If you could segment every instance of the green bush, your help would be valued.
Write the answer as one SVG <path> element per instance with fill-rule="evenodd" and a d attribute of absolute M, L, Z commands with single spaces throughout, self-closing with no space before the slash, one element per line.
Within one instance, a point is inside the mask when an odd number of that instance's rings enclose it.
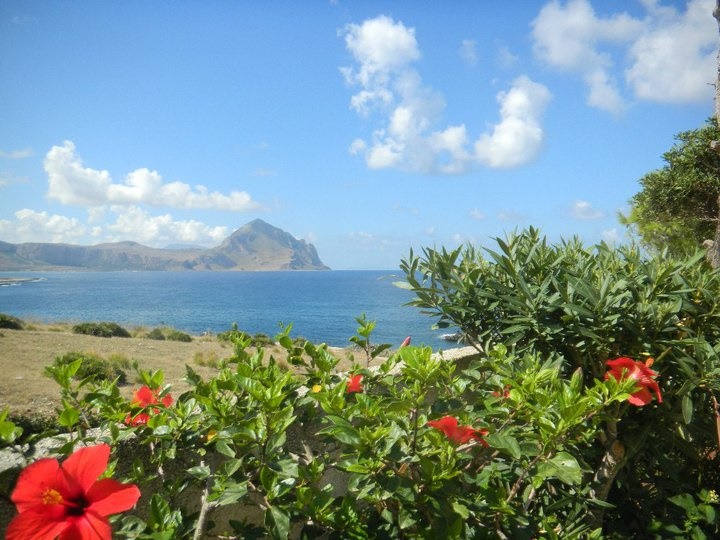
<path fill-rule="evenodd" d="M 261 348 L 274 344 L 274 339 L 263 333 L 257 333 L 253 336 L 247 332 L 238 329 L 237 324 L 233 323 L 231 329 L 220 333 L 216 336 L 219 341 L 230 342 L 234 342 L 238 340 L 245 342 L 250 346 Z M 300 344 L 300 342 L 304 343 L 304 338 L 295 338 Z"/>
<path fill-rule="evenodd" d="M 597 470 L 612 448 L 623 448 L 627 453 L 611 472 L 612 487 L 603 499 L 618 508 L 604 521 L 607 529 L 621 535 L 631 533 L 626 527 L 642 530 L 667 514 L 667 501 L 677 495 L 718 487 L 720 458 L 709 450 L 718 446 L 714 409 L 715 398 L 720 395 L 720 273 L 706 265 L 703 251 L 685 260 L 668 257 L 647 258 L 633 245 L 613 249 L 604 243 L 587 249 L 578 239 L 552 245 L 533 228 L 497 241 L 498 248 L 482 252 L 470 246 L 450 251 L 424 249 L 420 258 L 412 253 L 402 263 L 407 285 L 416 294 L 412 304 L 438 319 L 438 326 L 455 326 L 480 349 L 503 343 L 518 353 L 562 358 L 559 368 L 565 378 L 580 372 L 586 385 L 604 376 L 607 360 L 623 356 L 639 359 L 654 358 L 664 398 L 663 404 L 628 411 L 619 409 L 610 415 L 623 421 L 608 421 L 597 442 L 583 457 L 590 470 Z"/>
<path fill-rule="evenodd" d="M 91 335 L 101 337 L 131 337 L 130 333 L 123 327 L 113 322 L 101 322 L 97 323 L 89 322 L 87 323 L 83 323 L 73 326 L 73 333 L 80 334 Z"/>
<path fill-rule="evenodd" d="M 192 342 L 192 338 L 189 334 L 176 330 L 171 330 L 167 335 L 167 340 L 173 341 L 186 342 Z"/>
<path fill-rule="evenodd" d="M 172 328 L 162 327 L 157 327 L 145 335 L 148 339 L 177 341 L 184 342 L 192 342 L 192 337 L 188 334 Z"/>
<path fill-rule="evenodd" d="M 0 313 L 0 328 L 19 330 L 22 330 L 25 324 L 22 320 L 18 318 L 8 314 Z"/>
<path fill-rule="evenodd" d="M 56 357 L 52 368 L 62 368 L 70 366 L 74 363 L 79 361 L 79 364 L 70 377 L 76 380 L 89 379 L 96 382 L 105 381 L 109 382 L 117 379 L 119 385 L 126 384 L 127 378 L 125 371 L 121 367 L 121 362 L 107 360 L 97 355 L 89 353 L 74 352 L 70 352 Z"/>
<path fill-rule="evenodd" d="M 164 333 L 162 329 L 160 328 L 154 328 L 152 331 L 148 332 L 146 336 L 148 339 L 159 340 L 165 340 L 166 338 Z"/>

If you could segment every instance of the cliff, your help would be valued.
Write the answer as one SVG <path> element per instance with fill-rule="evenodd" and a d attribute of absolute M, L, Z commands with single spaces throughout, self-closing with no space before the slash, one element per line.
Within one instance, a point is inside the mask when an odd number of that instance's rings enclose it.
<path fill-rule="evenodd" d="M 85 246 L 50 243 L 30 243 L 14 244 L 0 241 L 0 270 L 8 271 L 31 270 L 100 270 L 104 271 L 135 270 L 327 270 L 313 245 L 297 239 L 288 233 L 257 218 L 237 230 L 217 247 L 209 249 L 194 248 L 186 249 L 164 249 L 148 247 L 134 242 L 120 242 Z"/>

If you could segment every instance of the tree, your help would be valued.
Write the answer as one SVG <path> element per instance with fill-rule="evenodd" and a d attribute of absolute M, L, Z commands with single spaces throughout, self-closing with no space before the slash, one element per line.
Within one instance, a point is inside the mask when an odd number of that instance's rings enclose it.
<path fill-rule="evenodd" d="M 706 241 L 715 238 L 719 212 L 718 198 L 720 194 L 720 154 L 713 147 L 713 141 L 720 141 L 720 129 L 716 118 L 710 118 L 702 128 L 681 133 L 676 136 L 677 143 L 663 155 L 666 165 L 661 169 L 648 173 L 640 181 L 643 189 L 631 199 L 632 208 L 629 216 L 622 216 L 623 223 L 634 226 L 645 244 L 649 247 L 661 250 L 665 248 L 676 254 L 684 254 L 694 251 Z"/>

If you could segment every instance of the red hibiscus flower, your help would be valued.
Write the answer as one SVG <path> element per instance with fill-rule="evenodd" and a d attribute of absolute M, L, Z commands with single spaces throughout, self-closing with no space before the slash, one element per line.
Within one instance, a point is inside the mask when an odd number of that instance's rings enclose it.
<path fill-rule="evenodd" d="M 505 398 L 509 397 L 509 395 L 511 387 L 510 385 L 505 385 L 502 390 L 502 391 L 497 390 L 492 392 L 493 397 L 500 397 Z"/>
<path fill-rule="evenodd" d="M 403 348 L 409 346 L 411 343 L 411 336 L 407 336 L 402 343 L 400 347 L 401 348 Z"/>
<path fill-rule="evenodd" d="M 173 400 L 170 394 L 165 395 L 160 401 L 157 391 L 151 390 L 148 386 L 144 385 L 140 389 L 135 391 L 131 406 L 145 409 L 154 405 L 162 404 L 166 407 L 170 406 Z M 148 423 L 150 416 L 148 412 L 141 412 L 135 415 L 128 414 L 125 419 L 124 424 L 132 426 L 144 425 Z M 160 411 L 158 408 L 153 408 L 152 412 L 156 414 Z"/>
<path fill-rule="evenodd" d="M 655 392 L 659 403 L 662 403 L 662 398 L 659 386 L 654 378 L 659 374 L 650 368 L 654 359 L 649 359 L 644 363 L 639 361 L 635 361 L 627 357 L 621 357 L 614 360 L 609 360 L 606 363 L 610 370 L 604 375 L 606 380 L 611 376 L 619 381 L 629 379 L 633 379 L 639 389 L 628 398 L 628 402 L 636 406 L 643 406 L 648 404 L 652 399 L 651 391 Z"/>
<path fill-rule="evenodd" d="M 449 440 L 456 444 L 464 444 L 473 439 L 477 440 L 481 444 L 487 447 L 488 443 L 481 437 L 487 435 L 488 431 L 484 429 L 477 430 L 469 426 L 459 426 L 457 418 L 450 416 L 445 416 L 438 420 L 428 421 L 427 425 L 442 431 Z"/>
<path fill-rule="evenodd" d="M 111 540 L 112 533 L 107 516 L 128 510 L 134 506 L 141 494 L 137 486 L 133 484 L 124 484 L 109 478 L 98 480 L 99 476 L 106 470 L 111 449 L 106 443 L 95 446 L 82 448 L 73 453 L 61 464 L 54 458 L 40 459 L 23 470 L 19 477 L 11 498 L 19 513 L 10 523 L 6 532 L 6 540 L 39 540 L 50 539 Z"/>
<path fill-rule="evenodd" d="M 358 374 L 350 377 L 347 383 L 346 389 L 346 393 L 354 393 L 363 391 L 362 384 L 362 380 L 363 376 L 362 374 Z"/>

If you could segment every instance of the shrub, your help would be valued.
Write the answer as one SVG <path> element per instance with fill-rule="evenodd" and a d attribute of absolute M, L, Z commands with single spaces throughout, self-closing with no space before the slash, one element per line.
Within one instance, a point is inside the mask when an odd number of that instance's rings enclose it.
<path fill-rule="evenodd" d="M 186 342 L 192 342 L 192 337 L 188 334 L 172 328 L 162 327 L 157 327 L 145 335 L 148 339 L 163 340 Z"/>
<path fill-rule="evenodd" d="M 24 322 L 20 319 L 11 315 L 0 313 L 0 328 L 10 329 L 17 330 L 22 330 L 24 326 Z"/>
<path fill-rule="evenodd" d="M 171 330 L 167 335 L 167 340 L 173 341 L 186 342 L 192 342 L 192 338 L 189 334 L 176 330 Z"/>
<path fill-rule="evenodd" d="M 153 330 L 148 333 L 147 333 L 146 337 L 149 339 L 158 340 L 165 340 L 166 338 L 161 328 L 154 328 Z"/>
<path fill-rule="evenodd" d="M 91 323 L 83 323 L 73 326 L 73 333 L 80 334 L 91 335 L 101 337 L 132 337 L 126 329 L 115 323 L 110 322 Z"/>
<path fill-rule="evenodd" d="M 552 245 L 533 228 L 497 241 L 497 249 L 477 250 L 471 246 L 450 250 L 423 249 L 422 256 L 411 255 L 401 263 L 407 285 L 417 295 L 411 303 L 437 318 L 439 327 L 454 325 L 481 350 L 503 343 L 518 353 L 562 358 L 558 366 L 565 378 L 580 372 L 586 385 L 604 376 L 607 360 L 623 356 L 655 359 L 654 369 L 661 373 L 660 382 L 665 399 L 661 405 L 630 411 L 617 409 L 610 415 L 623 421 L 609 421 L 584 458 L 593 470 L 612 459 L 610 449 L 628 449 L 624 460 L 615 460 L 603 499 L 619 508 L 604 525 L 618 535 L 628 534 L 626 523 L 642 530 L 667 514 L 666 501 L 679 494 L 716 487 L 719 475 L 707 473 L 720 467 L 720 457 L 708 450 L 718 445 L 714 410 L 716 396 L 720 395 L 720 273 L 705 264 L 703 251 L 687 259 L 646 258 L 634 245 L 613 249 L 604 243 L 587 249 L 578 239 Z"/>
<path fill-rule="evenodd" d="M 217 334 L 217 339 L 221 341 L 233 343 L 238 340 L 249 343 L 248 345 L 258 348 L 262 348 L 274 343 L 274 340 L 270 337 L 263 333 L 257 333 L 253 336 L 247 332 L 238 329 L 237 324 L 233 323 L 231 329 Z M 304 338 L 295 338 L 300 344 L 304 343 Z"/>

